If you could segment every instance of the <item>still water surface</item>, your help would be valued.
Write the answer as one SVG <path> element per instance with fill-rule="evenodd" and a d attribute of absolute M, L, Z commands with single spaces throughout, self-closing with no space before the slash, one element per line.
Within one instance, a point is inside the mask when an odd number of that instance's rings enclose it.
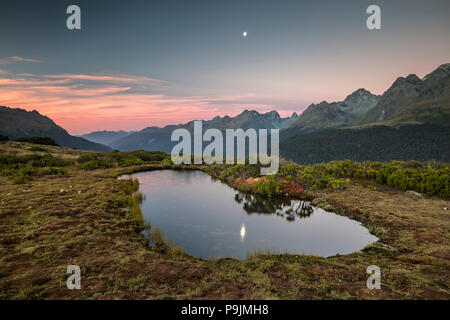
<path fill-rule="evenodd" d="M 236 257 L 244 260 L 249 253 L 258 250 L 280 253 L 284 252 L 325 256 L 350 253 L 361 249 L 378 239 L 358 222 L 312 206 L 307 202 L 298 200 L 276 201 L 241 193 L 201 171 L 187 171 L 160 170 L 136 173 L 122 178 L 132 177 L 139 179 L 139 189 L 145 196 L 142 206 L 144 221 L 150 223 L 152 228 L 159 227 L 167 240 L 173 241 L 191 255 L 203 258 Z"/>

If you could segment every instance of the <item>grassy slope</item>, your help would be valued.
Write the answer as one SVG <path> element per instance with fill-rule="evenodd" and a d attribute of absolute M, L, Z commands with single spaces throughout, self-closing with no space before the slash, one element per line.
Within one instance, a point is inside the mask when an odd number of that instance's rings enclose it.
<path fill-rule="evenodd" d="M 408 106 L 403 110 L 399 112 L 389 119 L 378 123 L 374 123 L 373 125 L 386 125 L 394 127 L 411 124 L 431 124 L 445 126 L 449 126 L 450 120 L 450 95 L 445 96 L 429 100 L 421 101 L 412 104 Z"/>
<path fill-rule="evenodd" d="M 147 248 L 145 240 L 130 222 L 123 210 L 131 191 L 129 182 L 115 179 L 119 173 L 161 167 L 157 164 L 144 167 L 82 171 L 77 166 L 69 167 L 67 176 L 41 176 L 26 184 L 14 185 L 5 177 L 0 178 L 0 298 L 51 299 L 86 298 L 90 299 L 137 298 L 161 299 L 166 298 L 284 298 L 305 299 L 328 298 L 366 298 L 370 299 L 391 298 L 449 298 L 449 262 L 450 254 L 449 237 L 450 217 L 443 207 L 450 207 L 449 201 L 433 197 L 418 198 L 386 186 L 376 186 L 376 191 L 364 181 L 353 181 L 345 191 L 321 190 L 310 194 L 320 205 L 332 205 L 337 212 L 361 221 L 388 246 L 371 246 L 362 252 L 328 258 L 286 255 L 277 256 L 257 254 L 244 261 L 229 259 L 207 261 L 187 256 L 176 250 L 165 252 Z M 65 283 L 67 277 L 65 270 L 69 264 L 78 264 L 82 270 L 82 290 L 67 290 Z M 373 264 L 380 266 L 382 273 L 382 290 L 369 291 L 366 287 L 366 267 Z M 26 144 L 9 143 L 0 145 L 0 149 L 23 151 Z M 71 158 L 77 156 L 77 151 L 53 147 L 47 148 Z"/>

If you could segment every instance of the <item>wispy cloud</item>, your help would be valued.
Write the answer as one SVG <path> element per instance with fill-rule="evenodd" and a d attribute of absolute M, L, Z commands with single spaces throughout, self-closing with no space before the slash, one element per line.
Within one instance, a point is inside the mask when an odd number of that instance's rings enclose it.
<path fill-rule="evenodd" d="M 147 77 L 139 76 L 134 76 L 123 74 L 97 74 L 93 75 L 83 74 L 62 74 L 58 75 L 46 75 L 43 77 L 54 79 L 80 80 L 87 81 L 115 82 L 132 83 L 157 83 L 161 84 L 163 83 L 167 83 L 166 81 Z"/>
<path fill-rule="evenodd" d="M 39 60 L 27 58 L 25 58 L 17 56 L 11 56 L 11 57 L 0 59 L 0 65 L 13 64 L 11 63 L 23 62 L 40 63 L 41 61 Z"/>
<path fill-rule="evenodd" d="M 0 86 L 36 86 L 53 85 L 57 85 L 69 83 L 71 81 L 65 80 L 51 80 L 45 81 L 37 79 L 14 78 L 0 78 Z"/>
<path fill-rule="evenodd" d="M 25 108 L 29 110 L 36 109 L 54 120 L 60 125 L 75 134 L 104 129 L 139 129 L 153 125 L 161 126 L 185 122 L 195 119 L 210 119 L 217 115 L 235 115 L 241 112 L 245 108 L 266 112 L 274 109 L 272 105 L 257 102 L 257 98 L 254 94 L 221 96 L 179 96 L 164 90 L 157 90 L 162 85 L 170 85 L 164 81 L 151 78 L 120 74 L 100 75 L 77 74 L 47 75 L 13 75 L 9 74 L 0 78 L 0 105 Z M 135 87 L 141 87 L 144 82 L 157 89 L 143 92 Z"/>

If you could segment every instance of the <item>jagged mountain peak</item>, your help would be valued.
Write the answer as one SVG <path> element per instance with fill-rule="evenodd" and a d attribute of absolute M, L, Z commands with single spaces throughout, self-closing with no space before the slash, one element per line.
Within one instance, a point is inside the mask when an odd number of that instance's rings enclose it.
<path fill-rule="evenodd" d="M 203 131 L 212 128 L 221 130 L 230 129 L 236 129 L 240 128 L 246 130 L 251 128 L 256 129 L 280 129 L 288 127 L 296 118 L 288 117 L 282 118 L 277 111 L 273 110 L 265 113 L 261 113 L 257 111 L 246 109 L 234 117 L 227 116 L 221 117 L 217 116 L 210 120 L 203 121 Z M 140 131 L 114 141 L 110 144 L 113 148 L 121 150 L 133 150 L 137 149 L 158 150 L 170 152 L 175 143 L 170 139 L 172 131 L 178 128 L 183 128 L 192 131 L 194 126 L 194 120 L 184 124 L 168 126 L 161 128 L 153 128 L 155 129 L 146 128 Z"/>
<path fill-rule="evenodd" d="M 374 107 L 378 103 L 380 96 L 372 94 L 371 92 L 363 88 L 360 88 L 355 91 L 346 97 L 346 98 L 343 102 L 337 103 L 340 109 L 347 112 L 354 114 L 362 114 L 366 113 Z"/>
<path fill-rule="evenodd" d="M 256 113 L 256 111 L 252 110 L 251 111 L 247 109 L 245 109 L 238 115 L 243 115 L 252 113 Z"/>
<path fill-rule="evenodd" d="M 351 99 L 356 98 L 354 97 L 369 96 L 376 96 L 369 91 L 364 88 L 359 88 L 349 95 L 348 95 L 344 101 L 345 102 L 349 101 Z"/>
<path fill-rule="evenodd" d="M 333 102 L 330 103 L 324 100 L 317 104 L 312 104 L 303 112 L 298 117 L 292 124 L 288 130 L 293 131 L 308 132 L 330 128 L 334 128 L 349 125 L 351 125 L 360 114 L 364 114 L 376 106 L 381 96 L 372 94 L 371 92 L 363 88 L 359 88 L 346 97 L 345 101 Z"/>
<path fill-rule="evenodd" d="M 267 116 L 273 120 L 277 120 L 281 119 L 281 117 L 277 111 L 273 110 L 271 111 L 270 111 L 264 114 L 266 116 Z"/>
<path fill-rule="evenodd" d="M 405 78 L 409 81 L 417 82 L 421 81 L 419 77 L 415 74 L 410 74 Z"/>
<path fill-rule="evenodd" d="M 384 92 L 376 106 L 364 115 L 362 117 L 359 121 L 360 124 L 374 122 L 384 120 L 388 118 L 398 111 L 401 107 L 411 103 L 412 100 L 417 97 L 424 88 L 424 84 L 414 73 L 405 77 L 398 77 L 396 80 L 386 92 Z"/>
<path fill-rule="evenodd" d="M 278 121 L 282 119 L 278 112 L 275 110 L 269 111 L 265 113 L 261 113 L 255 110 L 249 110 L 245 109 L 244 111 L 237 115 L 234 119 L 267 119 L 273 121 Z M 228 119 L 232 119 L 234 118 L 230 118 Z"/>
<path fill-rule="evenodd" d="M 375 122 L 385 120 L 391 117 L 402 110 L 411 103 L 422 99 L 439 96 L 440 93 L 445 92 L 445 82 L 442 82 L 442 86 L 428 92 L 435 84 L 440 82 L 450 75 L 450 64 L 448 63 L 440 66 L 422 79 L 420 79 L 416 74 L 411 74 L 406 77 L 399 77 L 381 97 L 379 103 L 365 115 L 361 117 L 358 123 L 362 124 Z"/>
<path fill-rule="evenodd" d="M 359 88 L 349 95 L 349 96 L 354 95 L 363 95 L 370 94 L 372 93 L 364 88 Z"/>
<path fill-rule="evenodd" d="M 411 74 L 406 77 L 398 77 L 391 86 L 385 93 L 400 86 L 407 86 L 405 85 L 414 86 L 420 85 L 422 84 L 422 80 L 416 75 L 415 74 Z"/>

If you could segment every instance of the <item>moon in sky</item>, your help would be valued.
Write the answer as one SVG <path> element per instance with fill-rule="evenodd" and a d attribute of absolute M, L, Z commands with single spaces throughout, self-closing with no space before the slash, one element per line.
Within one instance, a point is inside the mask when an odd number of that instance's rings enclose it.
<path fill-rule="evenodd" d="M 242 35 L 244 36 L 242 37 L 247 37 L 247 32 L 245 30 Z"/>

